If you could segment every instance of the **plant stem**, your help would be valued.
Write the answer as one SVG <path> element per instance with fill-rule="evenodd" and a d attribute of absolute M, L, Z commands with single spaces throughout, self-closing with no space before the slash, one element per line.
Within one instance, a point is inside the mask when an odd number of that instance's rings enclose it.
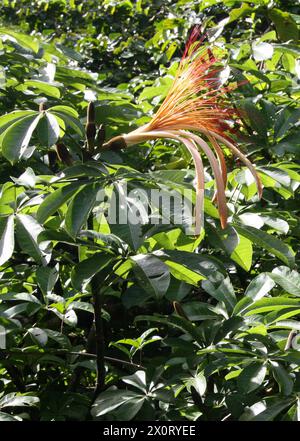
<path fill-rule="evenodd" d="M 96 362 L 97 372 L 96 385 L 94 393 L 94 398 L 104 389 L 105 383 L 105 360 L 104 356 L 105 352 L 105 347 L 104 330 L 102 316 L 102 307 L 103 297 L 101 288 L 101 284 L 99 279 L 96 274 L 91 281 L 90 285 L 93 299 L 94 313 L 95 336 L 96 338 Z M 93 231 L 93 218 L 91 213 L 88 219 L 88 229 Z"/>
<path fill-rule="evenodd" d="M 102 294 L 98 287 L 99 285 L 97 282 L 97 277 L 94 277 L 91 283 L 91 288 L 93 297 L 94 305 L 94 320 L 95 324 L 96 346 L 96 356 L 97 376 L 95 392 L 95 396 L 104 389 L 105 382 L 105 357 L 104 359 L 105 347 L 104 332 L 102 316 Z"/>

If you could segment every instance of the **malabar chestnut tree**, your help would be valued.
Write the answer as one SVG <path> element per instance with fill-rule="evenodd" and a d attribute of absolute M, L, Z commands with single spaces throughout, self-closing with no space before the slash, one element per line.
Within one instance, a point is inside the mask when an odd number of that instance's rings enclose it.
<path fill-rule="evenodd" d="M 0 421 L 36 421 L 133 420 L 176 421 L 275 420 L 294 421 L 299 419 L 299 313 L 300 309 L 299 236 L 300 133 L 299 128 L 299 7 L 292 1 L 255 0 L 251 2 L 187 1 L 160 0 L 84 2 L 59 0 L 52 2 L 17 0 L 0 4 Z M 181 207 L 183 193 L 195 210 L 195 230 L 188 234 L 186 221 L 176 222 L 175 207 Z"/>

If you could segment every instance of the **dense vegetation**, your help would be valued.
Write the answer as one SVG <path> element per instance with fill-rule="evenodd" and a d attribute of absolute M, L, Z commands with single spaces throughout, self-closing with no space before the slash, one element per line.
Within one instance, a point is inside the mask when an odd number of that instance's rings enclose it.
<path fill-rule="evenodd" d="M 68 0 L 3 0 L 0 7 L 0 192 L 0 421 L 15 420 L 300 420 L 300 354 L 297 333 L 300 328 L 300 275 L 299 271 L 300 207 L 299 187 L 300 181 L 300 51 L 299 40 L 300 8 L 295 1 L 273 0 L 177 0 Z M 100 204 L 97 195 L 100 189 L 122 195 L 123 188 L 182 192 L 185 188 L 193 190 L 194 168 L 190 157 L 176 141 L 151 141 L 120 151 L 102 150 L 103 141 L 146 123 L 166 95 L 176 71 L 190 27 L 199 22 L 206 37 L 203 43 L 218 51 L 222 60 L 224 81 L 240 85 L 229 94 L 243 124 L 235 139 L 259 172 L 264 189 L 260 201 L 251 173 L 225 149 L 228 172 L 227 200 L 230 213 L 229 226 L 223 231 L 213 199 L 214 181 L 208 161 L 203 157 L 206 174 L 204 230 L 200 236 L 186 235 L 183 226 L 171 222 L 154 225 L 148 222 L 143 225 L 109 223 L 101 212 L 107 210 L 107 201 Z M 153 217 L 162 215 L 158 207 L 148 208 Z M 128 196 L 123 209 L 133 210 L 132 201 Z"/>

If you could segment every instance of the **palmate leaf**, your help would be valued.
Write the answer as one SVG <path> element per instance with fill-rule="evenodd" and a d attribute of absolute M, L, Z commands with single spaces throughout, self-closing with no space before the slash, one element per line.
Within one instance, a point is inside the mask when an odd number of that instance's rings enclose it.
<path fill-rule="evenodd" d="M 74 116 L 74 112 L 68 110 L 68 106 L 56 106 L 59 111 L 51 113 L 50 110 L 42 112 L 28 110 L 24 111 L 15 111 L 0 117 L 0 144 L 2 148 L 2 153 L 9 161 L 14 162 L 22 158 L 29 146 L 32 137 L 35 132 L 40 143 L 46 146 L 50 147 L 57 141 L 61 134 L 61 128 L 65 130 L 65 123 L 73 128 L 78 134 L 83 135 L 83 130 L 79 119 Z"/>
<path fill-rule="evenodd" d="M 40 141 L 44 145 L 49 147 L 56 143 L 60 135 L 60 127 L 56 117 L 49 112 L 47 110 L 45 113 L 45 117 L 40 120 L 37 130 L 38 130 L 38 136 Z"/>
<path fill-rule="evenodd" d="M 8 128 L 5 131 L 1 136 L 2 153 L 10 162 L 14 162 L 18 160 L 22 157 L 26 150 L 29 145 L 32 136 L 40 120 L 43 116 L 42 113 L 35 113 L 35 114 L 26 116 L 20 119 L 15 122 Z"/>

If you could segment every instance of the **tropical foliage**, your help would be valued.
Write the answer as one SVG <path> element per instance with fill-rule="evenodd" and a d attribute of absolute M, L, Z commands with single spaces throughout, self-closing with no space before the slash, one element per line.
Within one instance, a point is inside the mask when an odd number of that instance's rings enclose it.
<path fill-rule="evenodd" d="M 300 420 L 300 355 L 297 334 L 300 328 L 299 218 L 300 150 L 300 50 L 299 41 L 300 7 L 293 1 L 177 0 L 98 1 L 56 0 L 4 0 L 0 7 L 0 150 L 0 420 L 278 420 Z M 142 190 L 148 195 L 154 190 L 177 196 L 190 189 L 193 204 L 197 204 L 194 162 L 177 137 L 156 137 L 139 139 L 139 144 L 116 150 L 103 143 L 150 123 L 172 87 L 190 30 L 196 24 L 200 25 L 205 62 L 211 64 L 210 52 L 218 61 L 218 86 L 225 89 L 226 100 L 235 111 L 238 128 L 232 135 L 243 157 L 235 158 L 228 144 L 222 147 L 227 170 L 226 189 L 222 180 L 215 198 L 216 175 L 207 148 L 202 155 L 204 187 L 204 227 L 198 235 L 190 235 L 174 221 L 154 224 L 149 220 L 164 216 L 159 204 L 149 206 L 143 224 L 115 223 L 105 216 L 113 191 L 122 212 L 137 211 L 130 195 Z M 220 187 L 224 192 L 227 214 L 220 210 Z M 240 159 L 245 159 L 256 168 L 254 176 Z M 206 137 L 209 146 L 216 149 L 216 138 Z M 257 181 L 263 186 L 261 199 L 257 191 Z M 132 192 L 124 200 L 124 188 Z M 106 197 L 99 202 L 100 189 Z"/>

